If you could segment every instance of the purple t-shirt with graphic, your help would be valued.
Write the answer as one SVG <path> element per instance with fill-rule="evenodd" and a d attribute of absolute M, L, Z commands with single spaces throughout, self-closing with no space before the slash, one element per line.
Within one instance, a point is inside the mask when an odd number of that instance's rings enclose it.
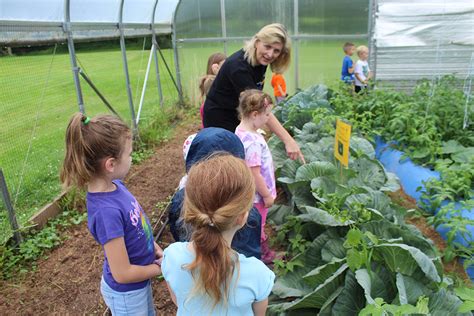
<path fill-rule="evenodd" d="M 245 151 L 245 159 L 247 166 L 252 167 L 260 166 L 260 172 L 273 198 L 276 198 L 276 193 L 275 176 L 272 156 L 268 146 L 263 136 L 258 133 L 250 132 L 237 127 L 235 133 L 243 143 Z M 261 195 L 257 193 L 255 198 L 254 203 L 259 203 L 264 201 Z"/>
<path fill-rule="evenodd" d="M 116 186 L 116 191 L 108 192 L 87 193 L 88 228 L 95 239 L 102 246 L 112 239 L 123 237 L 130 262 L 130 264 L 142 266 L 152 264 L 155 258 L 153 233 L 148 218 L 135 198 L 127 189 L 122 182 L 118 180 L 112 181 Z M 103 268 L 103 277 L 106 283 L 114 290 L 120 292 L 125 292 L 143 288 L 148 285 L 149 279 L 141 282 L 123 284 L 115 281 L 112 275 L 105 252 L 104 251 L 105 258 Z"/>

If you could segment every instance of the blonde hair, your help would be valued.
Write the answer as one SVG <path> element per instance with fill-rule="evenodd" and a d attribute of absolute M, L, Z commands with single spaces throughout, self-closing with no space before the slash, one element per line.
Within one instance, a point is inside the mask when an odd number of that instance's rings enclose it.
<path fill-rule="evenodd" d="M 368 52 L 369 51 L 368 47 L 364 45 L 361 45 L 357 47 L 357 53 L 359 57 L 360 53 L 364 52 Z"/>
<path fill-rule="evenodd" d="M 289 66 L 291 58 L 291 41 L 284 25 L 278 23 L 274 23 L 265 26 L 253 36 L 251 40 L 247 41 L 244 46 L 245 58 L 249 64 L 250 64 L 254 67 L 258 65 L 256 54 L 256 45 L 257 41 L 262 41 L 263 43 L 270 44 L 279 43 L 283 46 L 280 54 L 274 62 L 270 65 L 272 72 L 280 73 L 284 73 Z"/>
<path fill-rule="evenodd" d="M 196 256 L 193 262 L 185 266 L 191 273 L 196 282 L 192 292 L 209 295 L 213 303 L 213 308 L 221 301 L 227 304 L 230 285 L 234 271 L 239 269 L 237 256 L 223 238 L 222 233 L 235 227 L 237 218 L 251 209 L 255 192 L 255 185 L 251 172 L 243 160 L 227 154 L 220 153 L 196 164 L 189 171 L 184 200 L 184 221 L 192 225 L 194 230 L 192 235 Z"/>
<path fill-rule="evenodd" d="M 60 179 L 66 189 L 73 185 L 80 187 L 84 187 L 91 179 L 96 174 L 102 174 L 101 162 L 105 158 L 111 157 L 119 159 L 124 147 L 125 140 L 131 138 L 131 133 L 130 129 L 120 118 L 110 115 L 99 115 L 93 118 L 89 118 L 81 113 L 75 113 L 71 119 L 66 130 L 66 147 L 65 156 L 60 174 Z"/>
<path fill-rule="evenodd" d="M 270 107 L 273 102 L 271 97 L 266 93 L 260 90 L 256 89 L 248 89 L 241 92 L 239 99 L 239 103 L 238 110 L 240 118 L 244 118 L 249 117 L 252 112 L 256 111 L 259 113 L 263 113 L 269 105 Z"/>

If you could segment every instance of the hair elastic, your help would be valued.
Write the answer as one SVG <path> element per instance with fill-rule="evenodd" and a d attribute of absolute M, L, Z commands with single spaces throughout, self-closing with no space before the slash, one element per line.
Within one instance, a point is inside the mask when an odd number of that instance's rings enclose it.
<path fill-rule="evenodd" d="M 91 117 L 86 117 L 86 118 L 83 122 L 84 125 L 88 125 L 89 124 L 91 119 L 89 118 Z"/>

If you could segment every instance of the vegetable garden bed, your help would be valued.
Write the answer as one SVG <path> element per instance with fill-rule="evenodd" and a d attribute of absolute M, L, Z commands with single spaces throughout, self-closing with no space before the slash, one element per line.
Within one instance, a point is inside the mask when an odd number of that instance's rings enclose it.
<path fill-rule="evenodd" d="M 393 203 L 385 193 L 399 190 L 397 177 L 386 170 L 375 157 L 375 150 L 368 140 L 358 135 L 351 136 L 349 168 L 343 168 L 334 160 L 334 119 L 341 116 L 328 101 L 327 90 L 324 86 L 315 86 L 294 96 L 284 105 L 276 109 L 275 114 L 294 135 L 301 147 L 307 161 L 305 165 L 286 159 L 283 144 L 273 137 L 269 142 L 277 170 L 278 181 L 288 194 L 288 203 L 273 206 L 268 217 L 277 225 L 277 240 L 287 241 L 287 259 L 275 263 L 276 270 L 279 276 L 274 287 L 270 312 L 277 315 L 311 315 L 318 311 L 321 315 L 363 315 L 388 313 L 398 315 L 414 313 L 446 315 L 450 314 L 471 315 L 473 290 L 454 283 L 452 279 L 443 274 L 441 254 L 415 227 L 404 222 L 407 210 Z"/>

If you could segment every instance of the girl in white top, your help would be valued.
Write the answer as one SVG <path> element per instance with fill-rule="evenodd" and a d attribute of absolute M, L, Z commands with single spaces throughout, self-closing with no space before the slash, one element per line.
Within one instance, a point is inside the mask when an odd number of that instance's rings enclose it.
<path fill-rule="evenodd" d="M 243 160 L 227 154 L 218 154 L 196 164 L 190 169 L 185 190 L 184 209 L 184 221 L 194 226 L 191 242 L 177 242 L 165 249 L 162 270 L 173 301 L 178 307 L 177 315 L 264 315 L 268 304 L 268 297 L 273 286 L 275 275 L 259 260 L 253 257 L 247 258 L 231 250 L 231 243 L 235 233 L 245 224 L 253 201 L 255 186 L 251 172 Z"/>

